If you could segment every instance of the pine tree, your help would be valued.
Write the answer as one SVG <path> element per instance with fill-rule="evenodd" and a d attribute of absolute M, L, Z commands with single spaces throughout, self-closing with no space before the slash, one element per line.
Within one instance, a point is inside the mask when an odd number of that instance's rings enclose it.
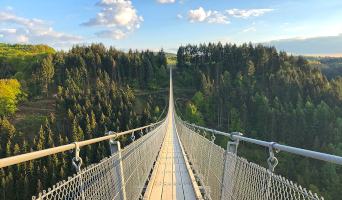
<path fill-rule="evenodd" d="M 50 53 L 49 56 L 47 58 L 43 59 L 41 66 L 41 70 L 40 79 L 41 77 L 42 86 L 44 89 L 48 97 L 48 95 L 49 87 L 48 87 L 51 82 L 54 75 L 54 63 L 52 61 L 52 56 Z"/>
<path fill-rule="evenodd" d="M 11 155 L 11 150 L 12 152 L 11 147 L 11 142 L 12 141 L 8 140 L 6 150 L 6 157 L 10 157 Z"/>
<path fill-rule="evenodd" d="M 77 124 L 76 117 L 73 121 L 72 128 L 72 134 L 71 132 L 72 136 L 72 140 L 73 142 L 77 142 L 79 141 L 78 134 Z"/>
<path fill-rule="evenodd" d="M 80 126 L 78 126 L 77 131 L 77 137 L 78 141 L 83 141 L 84 139 L 84 135 L 83 131 Z"/>
<path fill-rule="evenodd" d="M 86 116 L 85 125 L 86 125 L 85 129 L 85 133 L 84 136 L 85 134 L 85 139 L 87 139 L 87 140 L 92 138 L 92 132 L 90 120 L 88 113 Z"/>

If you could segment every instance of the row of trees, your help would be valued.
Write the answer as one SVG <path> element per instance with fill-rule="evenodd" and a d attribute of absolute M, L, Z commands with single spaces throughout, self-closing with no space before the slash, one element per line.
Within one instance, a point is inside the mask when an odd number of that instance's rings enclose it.
<path fill-rule="evenodd" d="M 127 85 L 135 89 L 142 88 L 155 89 L 159 86 L 166 87 L 168 84 L 166 70 L 167 61 L 163 49 L 156 54 L 148 50 L 140 52 L 131 50 L 127 53 L 118 50 L 113 47 L 106 49 L 102 43 L 88 46 L 75 46 L 68 52 L 60 51 L 56 53 L 52 48 L 46 45 L 23 45 L 13 44 L 15 45 L 0 43 L 0 79 L 17 79 L 21 86 L 21 90 L 30 97 L 39 95 L 43 93 L 48 97 L 51 89 L 56 91 L 57 86 L 64 86 L 67 78 L 67 71 L 77 67 L 81 73 L 87 71 L 86 79 L 95 81 L 98 76 L 98 69 L 108 74 L 110 79 L 114 81 L 119 87 Z"/>
<path fill-rule="evenodd" d="M 243 132 L 245 136 L 253 138 L 281 143 L 288 145 L 342 156 L 342 118 L 341 99 L 342 77 L 337 77 L 329 82 L 322 74 L 319 68 L 313 68 L 304 57 L 289 56 L 283 51 L 278 52 L 275 48 L 261 45 L 244 44 L 240 46 L 229 44 L 211 44 L 189 45 L 180 47 L 177 54 L 178 69 L 183 70 L 181 80 L 192 84 L 199 91 L 192 99 L 195 109 L 192 105 L 192 111 L 197 109 L 202 113 L 207 126 L 229 132 L 238 131 Z M 286 163 L 277 167 L 276 172 L 322 195 L 327 199 L 338 199 L 342 194 L 337 188 L 342 187 L 342 168 L 333 164 L 321 162 L 293 155 L 282 153 L 280 158 Z M 227 143 L 227 138 L 218 137 L 216 142 L 224 147 Z M 252 154 L 242 154 L 256 162 L 264 162 L 257 159 Z M 188 120 L 195 119 L 197 114 L 189 115 L 189 105 L 184 116 L 193 117 Z M 185 79 L 184 73 L 195 75 L 189 80 Z M 197 117 L 197 120 L 191 122 L 202 123 L 201 117 Z"/>

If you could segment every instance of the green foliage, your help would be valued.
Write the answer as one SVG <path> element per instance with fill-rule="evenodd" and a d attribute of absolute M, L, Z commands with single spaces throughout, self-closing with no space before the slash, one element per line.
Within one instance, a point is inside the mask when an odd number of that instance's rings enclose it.
<path fill-rule="evenodd" d="M 158 115 L 159 111 L 159 107 L 157 106 L 156 105 L 154 112 L 155 115 Z"/>
<path fill-rule="evenodd" d="M 204 122 L 202 114 L 198 111 L 197 110 L 196 106 L 190 103 L 188 103 L 185 109 L 185 113 L 184 115 L 186 119 L 189 123 L 193 123 L 197 125 L 203 126 L 204 124 Z"/>
<path fill-rule="evenodd" d="M 54 67 L 52 59 L 52 55 L 50 53 L 48 57 L 43 59 L 42 64 L 40 76 L 42 86 L 43 90 L 44 93 L 45 91 L 48 97 L 48 87 L 51 82 L 54 75 Z"/>
<path fill-rule="evenodd" d="M 198 92 L 193 96 L 192 101 L 194 101 L 197 108 L 200 108 L 198 109 L 203 110 L 204 106 L 204 99 L 203 95 L 200 91 Z"/>
<path fill-rule="evenodd" d="M 0 116 L 6 116 L 10 114 L 13 114 L 17 110 L 16 104 L 20 101 L 22 101 L 26 99 L 26 94 L 22 92 L 21 87 L 19 83 L 16 79 L 0 79 Z"/>
<path fill-rule="evenodd" d="M 234 44 L 209 43 L 207 44 L 180 46 L 177 52 L 177 65 L 181 87 L 187 87 L 191 86 L 198 91 L 192 99 L 196 106 L 186 104 L 186 120 L 192 120 L 194 111 L 202 113 L 207 127 L 227 132 L 240 131 L 247 137 L 268 141 L 273 141 L 296 147 L 337 155 L 342 155 L 342 139 L 341 135 L 342 129 L 342 77 L 335 77 L 329 82 L 318 67 L 320 63 L 325 65 L 336 62 L 341 62 L 341 58 L 331 59 L 324 58 L 314 61 L 309 61 L 303 56 L 289 56 L 283 51 L 278 52 L 275 48 L 261 45 L 245 44 L 238 46 Z M 288 153 L 281 152 L 277 155 L 279 162 L 275 172 L 291 180 L 320 193 L 327 199 L 338 199 L 342 195 L 338 187 L 342 186 L 341 176 L 342 168 L 331 164 L 323 164 L 317 161 L 307 159 Z M 248 148 L 242 153 L 246 158 L 265 167 L 266 159 L 256 145 L 245 143 L 244 148 Z M 217 143 L 225 148 L 229 138 L 217 137 Z M 185 81 L 188 74 L 193 75 L 193 80 L 191 84 Z"/>
<path fill-rule="evenodd" d="M 143 108 L 142 119 L 138 120 L 136 102 L 130 85 L 134 88 L 145 88 L 156 89 L 158 85 L 165 84 L 160 82 L 166 80 L 156 80 L 158 74 L 167 80 L 165 55 L 161 52 L 157 60 L 151 51 L 134 52 L 130 51 L 128 55 L 122 51 L 118 51 L 112 47 L 108 50 L 101 44 L 80 47 L 76 46 L 67 53 L 61 51 L 56 53 L 44 45 L 33 46 L 0 44 L 0 77 L 13 78 L 0 80 L 0 111 L 5 113 L 4 115 L 14 112 L 16 103 L 25 99 L 25 85 L 31 94 L 38 95 L 44 91 L 47 95 L 58 88 L 58 94 L 56 98 L 56 113 L 46 118 L 41 115 L 26 114 L 24 119 L 19 120 L 14 128 L 5 117 L 0 117 L 0 158 L 40 150 L 70 143 L 103 136 L 105 132 L 111 131 L 120 132 L 149 124 L 157 120 L 156 116 L 159 112 L 159 108 L 154 105 L 150 96 L 147 105 Z M 7 197 L 4 199 L 24 199 L 28 196 L 34 195 L 75 173 L 71 163 L 71 159 L 66 151 L 58 154 L 49 156 L 15 166 L 1 169 L 0 174 L 1 183 L 0 187 L 1 195 Z M 88 146 L 81 149 L 80 155 L 84 160 L 83 166 L 98 162 L 109 155 L 108 141 Z M 131 142 L 125 136 L 118 138 L 123 147 Z M 23 192 L 18 192 L 21 184 Z M 24 52 L 29 56 L 23 56 Z M 152 106 L 155 110 L 151 111 Z"/>

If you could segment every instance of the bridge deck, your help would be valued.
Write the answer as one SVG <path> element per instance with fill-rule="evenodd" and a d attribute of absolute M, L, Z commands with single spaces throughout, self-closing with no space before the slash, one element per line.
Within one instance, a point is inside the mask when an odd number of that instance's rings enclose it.
<path fill-rule="evenodd" d="M 194 191 L 193 182 L 190 176 L 189 172 L 179 141 L 174 125 L 174 123 L 169 123 L 168 128 L 155 168 L 144 199 L 149 199 L 153 200 L 166 199 L 168 200 L 173 199 L 183 199 L 188 200 L 196 199 L 196 192 Z M 174 121 L 170 117 L 170 121 Z"/>
<path fill-rule="evenodd" d="M 184 155 L 184 152 L 182 148 L 176 131 L 173 112 L 174 112 L 173 107 L 172 80 L 172 71 L 171 70 L 170 83 L 170 97 L 168 125 L 167 132 L 160 152 L 148 186 L 144 196 L 144 200 L 150 199 L 153 200 L 169 200 L 173 199 L 182 200 L 192 200 L 201 198 L 201 194 L 198 187 L 186 158 Z"/>

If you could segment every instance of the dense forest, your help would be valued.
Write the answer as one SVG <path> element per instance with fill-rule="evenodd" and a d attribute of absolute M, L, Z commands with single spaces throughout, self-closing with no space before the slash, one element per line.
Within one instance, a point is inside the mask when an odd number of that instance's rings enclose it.
<path fill-rule="evenodd" d="M 184 103 L 179 101 L 177 106 L 181 117 L 190 122 L 227 132 L 239 131 L 247 137 L 268 141 L 272 141 L 291 146 L 342 156 L 342 78 L 338 76 L 333 78 L 329 81 L 322 73 L 320 68 L 302 56 L 297 57 L 290 55 L 283 51 L 278 52 L 275 48 L 261 45 L 245 44 L 238 46 L 234 44 L 224 44 L 218 43 L 180 46 L 177 53 L 178 87 L 187 87 L 194 88 L 197 92 Z M 276 156 L 280 162 L 274 172 L 279 174 L 328 199 L 340 199 L 342 192 L 342 167 L 337 165 L 303 157 L 280 151 Z M 239 155 L 266 167 L 267 154 L 265 149 L 252 144 L 243 143 L 238 150 Z M 214 142 L 226 148 L 228 137 L 218 137 Z M 323 58 L 322 63 L 326 62 Z"/>
<path fill-rule="evenodd" d="M 127 53 L 119 51 L 112 47 L 107 49 L 101 44 L 93 44 L 89 46 L 75 46 L 68 52 L 60 51 L 56 52 L 51 48 L 45 45 L 21 45 L 1 44 L 0 53 L 0 113 L 0 158 L 31 152 L 102 136 L 109 130 L 119 132 L 146 125 L 157 120 L 159 108 L 154 106 L 153 97 L 148 97 L 142 108 L 138 109 L 136 98 L 133 93 L 133 89 L 155 89 L 159 87 L 168 87 L 168 80 L 166 70 L 166 58 L 163 50 L 156 54 L 147 50 L 140 52 L 131 50 Z M 23 199 L 41 192 L 59 181 L 63 180 L 75 173 L 75 168 L 70 164 L 74 153 L 65 152 L 0 169 L 0 199 Z M 42 98 L 54 98 L 56 103 L 55 114 L 46 117 L 38 132 L 32 133 L 28 131 L 17 131 L 9 121 L 15 116 L 16 104 L 21 101 L 33 101 Z M 80 154 L 84 162 L 82 168 L 92 163 L 98 162 L 109 154 L 108 142 L 101 142 L 82 148 Z M 119 141 L 125 146 L 131 141 L 122 136 Z"/>

